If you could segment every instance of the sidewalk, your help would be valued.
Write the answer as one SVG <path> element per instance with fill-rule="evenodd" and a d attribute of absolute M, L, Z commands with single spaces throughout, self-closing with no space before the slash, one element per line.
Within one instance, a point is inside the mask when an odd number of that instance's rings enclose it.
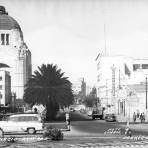
<path fill-rule="evenodd" d="M 130 129 L 132 130 L 144 132 L 148 132 L 148 124 L 146 123 L 137 123 L 139 124 L 130 123 L 129 126 Z M 126 124 L 122 125 L 119 125 L 124 128 L 126 127 Z"/>
<path fill-rule="evenodd" d="M 117 122 L 122 123 L 126 123 L 128 121 L 128 117 L 121 115 L 116 115 L 117 121 Z M 141 124 L 141 120 L 138 118 L 137 117 L 136 122 L 133 122 L 133 118 L 130 118 L 130 123 Z M 146 121 L 143 123 L 147 124 L 148 122 Z"/>

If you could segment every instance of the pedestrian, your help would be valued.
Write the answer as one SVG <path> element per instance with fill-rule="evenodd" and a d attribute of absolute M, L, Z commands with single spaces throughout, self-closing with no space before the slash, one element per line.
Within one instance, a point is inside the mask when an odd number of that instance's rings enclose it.
<path fill-rule="evenodd" d="M 67 127 L 70 132 L 70 120 L 69 113 L 66 113 L 65 115 L 66 119 Z"/>
<path fill-rule="evenodd" d="M 140 116 L 141 124 L 143 120 L 143 114 L 141 112 Z"/>
<path fill-rule="evenodd" d="M 38 111 L 37 108 L 34 108 L 34 113 L 36 113 L 37 115 Z"/>
<path fill-rule="evenodd" d="M 133 121 L 136 122 L 136 113 L 134 111 L 133 117 Z"/>
<path fill-rule="evenodd" d="M 125 136 L 130 137 L 132 136 L 132 130 L 128 127 L 126 127 L 125 130 Z"/>
<path fill-rule="evenodd" d="M 142 115 L 143 119 L 142 117 L 143 122 L 145 122 L 145 116 L 144 111 Z"/>
<path fill-rule="evenodd" d="M 139 112 L 137 112 L 137 118 L 139 118 L 140 114 L 139 116 Z"/>

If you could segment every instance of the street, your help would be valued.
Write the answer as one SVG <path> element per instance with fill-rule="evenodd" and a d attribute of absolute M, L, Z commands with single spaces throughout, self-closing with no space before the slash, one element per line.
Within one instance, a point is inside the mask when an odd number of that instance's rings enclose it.
<path fill-rule="evenodd" d="M 64 135 L 64 139 L 61 141 L 59 141 L 43 140 L 41 134 L 33 135 L 22 135 L 16 136 L 19 140 L 13 143 L 9 142 L 5 142 L 1 141 L 1 147 L 8 147 L 12 148 L 17 147 L 23 147 L 21 148 L 28 147 L 30 148 L 35 147 L 40 148 L 44 147 L 57 148 L 61 147 L 65 148 L 72 147 L 110 147 L 108 146 L 117 147 L 133 147 L 131 146 L 138 147 L 144 147 L 148 146 L 148 139 L 146 136 L 147 132 L 142 130 L 142 126 L 140 131 L 133 130 L 133 134 L 132 137 L 125 137 L 124 133 L 125 129 L 124 128 L 123 123 L 113 122 L 105 122 L 107 121 L 96 119 L 98 120 L 92 120 L 91 118 L 84 114 L 82 114 L 78 112 L 70 113 L 71 117 L 71 131 L 63 131 Z M 8 134 L 6 137 L 10 137 Z"/>

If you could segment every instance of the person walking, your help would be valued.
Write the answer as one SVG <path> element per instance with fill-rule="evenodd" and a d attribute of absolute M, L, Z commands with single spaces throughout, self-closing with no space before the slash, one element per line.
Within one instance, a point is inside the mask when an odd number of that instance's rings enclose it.
<path fill-rule="evenodd" d="M 145 115 L 143 111 L 142 117 L 142 121 L 145 122 Z"/>
<path fill-rule="evenodd" d="M 67 127 L 70 132 L 70 119 L 68 111 L 65 115 L 66 119 Z"/>
<path fill-rule="evenodd" d="M 143 114 L 141 112 L 140 116 L 141 124 L 143 121 Z"/>
<path fill-rule="evenodd" d="M 133 121 L 136 122 L 136 113 L 134 111 L 133 117 Z"/>

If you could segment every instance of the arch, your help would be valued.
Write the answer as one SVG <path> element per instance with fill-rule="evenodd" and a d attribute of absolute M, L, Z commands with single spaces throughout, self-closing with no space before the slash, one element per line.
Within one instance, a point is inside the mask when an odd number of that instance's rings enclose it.
<path fill-rule="evenodd" d="M 9 67 L 7 68 L 11 67 L 7 65 L 8 64 L 0 63 L 0 68 L 6 68 Z"/>

